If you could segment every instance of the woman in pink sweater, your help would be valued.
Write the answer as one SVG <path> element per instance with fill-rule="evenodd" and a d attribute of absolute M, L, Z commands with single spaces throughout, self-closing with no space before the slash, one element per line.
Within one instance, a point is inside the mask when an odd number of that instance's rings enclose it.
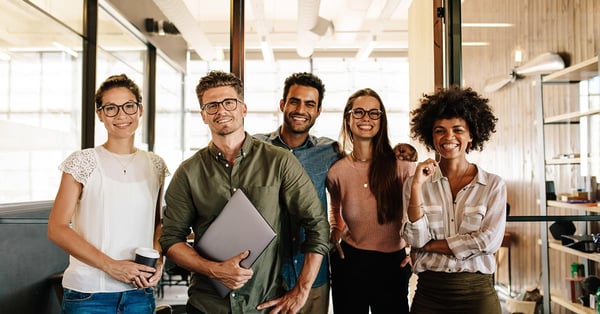
<path fill-rule="evenodd" d="M 389 142 L 386 112 L 380 97 L 375 91 L 367 88 L 357 91 L 349 97 L 344 112 L 343 124 L 340 136 L 342 149 L 347 155 L 332 166 L 328 172 L 327 185 L 331 198 L 330 207 L 331 240 L 337 252 L 331 254 L 332 292 L 334 312 L 339 313 L 393 313 L 408 313 L 408 283 L 411 273 L 409 261 L 405 249 L 406 244 L 399 234 L 403 216 L 402 207 L 402 184 L 415 170 L 415 163 L 397 159 Z"/>

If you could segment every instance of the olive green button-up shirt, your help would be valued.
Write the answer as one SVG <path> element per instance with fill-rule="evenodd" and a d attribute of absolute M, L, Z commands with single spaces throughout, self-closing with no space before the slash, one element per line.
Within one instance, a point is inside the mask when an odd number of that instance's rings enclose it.
<path fill-rule="evenodd" d="M 277 233 L 276 237 L 252 266 L 255 275 L 241 288 L 233 291 L 224 298 L 219 297 L 209 278 L 201 274 L 193 273 L 189 289 L 189 303 L 201 311 L 208 313 L 261 313 L 256 308 L 260 303 L 280 297 L 284 292 L 280 268 L 285 256 L 292 254 L 292 249 L 289 245 L 291 236 L 289 221 L 291 215 L 300 220 L 307 233 L 307 238 L 302 247 L 303 252 L 314 252 L 325 256 L 329 250 L 329 225 L 316 191 L 308 176 L 295 156 L 287 151 L 256 139 L 246 133 L 246 137 L 233 165 L 230 165 L 212 142 L 206 147 L 182 163 L 175 173 L 165 194 L 166 206 L 163 221 L 163 229 L 160 242 L 165 253 L 174 243 L 185 242 L 191 226 L 195 234 L 195 243 L 199 239 L 230 198 L 236 189 L 241 189 Z"/>

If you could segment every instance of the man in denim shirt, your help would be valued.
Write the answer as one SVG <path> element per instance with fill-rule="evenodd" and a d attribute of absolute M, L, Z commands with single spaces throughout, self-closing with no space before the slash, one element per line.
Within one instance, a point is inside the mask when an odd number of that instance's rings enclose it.
<path fill-rule="evenodd" d="M 292 74 L 285 81 L 283 97 L 280 101 L 280 109 L 283 113 L 284 121 L 282 126 L 270 134 L 258 134 L 253 136 L 259 139 L 289 150 L 296 156 L 310 177 L 317 191 L 325 213 L 327 212 L 327 200 L 325 184 L 327 173 L 331 165 L 341 157 L 337 142 L 325 137 L 318 138 L 308 133 L 321 112 L 325 88 L 321 80 L 311 73 L 302 72 Z M 282 275 L 288 290 L 293 288 L 301 271 L 304 260 L 304 255 L 300 250 L 301 243 L 305 240 L 305 233 L 299 222 L 292 217 L 292 230 L 290 235 L 292 243 L 293 252 L 288 252 L 290 257 L 285 259 L 282 268 Z M 325 255 L 321 266 L 306 303 L 299 313 L 328 313 L 329 303 L 329 266 L 328 259 Z"/>

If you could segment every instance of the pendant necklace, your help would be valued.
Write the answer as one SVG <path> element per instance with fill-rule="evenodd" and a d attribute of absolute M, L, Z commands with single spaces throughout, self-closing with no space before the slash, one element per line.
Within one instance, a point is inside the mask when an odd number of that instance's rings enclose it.
<path fill-rule="evenodd" d="M 137 151 L 137 147 L 132 155 L 134 155 L 128 159 L 124 164 L 121 160 L 121 159 L 114 155 L 116 155 L 120 156 L 120 155 L 110 152 L 109 150 L 105 148 L 111 157 L 118 162 L 121 166 L 123 171 L 123 175 L 126 175 L 128 166 L 131 164 L 137 155 L 138 149 Z"/>
<path fill-rule="evenodd" d="M 354 164 L 356 161 L 363 162 L 367 162 L 370 160 L 368 159 L 358 159 L 355 155 L 353 151 L 351 152 L 351 156 L 353 163 L 353 167 L 357 173 L 358 171 Z M 363 183 L 363 188 L 368 188 L 368 181 L 367 183 Z"/>

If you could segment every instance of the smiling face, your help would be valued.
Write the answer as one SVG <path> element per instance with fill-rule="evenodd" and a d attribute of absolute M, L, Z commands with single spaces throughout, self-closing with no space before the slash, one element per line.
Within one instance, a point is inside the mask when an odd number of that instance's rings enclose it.
<path fill-rule="evenodd" d="M 131 115 L 125 113 L 122 108 L 119 108 L 118 113 L 112 117 L 107 117 L 101 109 L 96 111 L 98 117 L 108 131 L 109 137 L 124 138 L 133 137 L 139 124 L 139 120 L 143 111 L 143 106 L 140 104 L 136 113 Z M 116 87 L 105 91 L 102 97 L 102 106 L 113 105 L 119 106 L 129 102 L 136 102 L 137 100 L 134 94 L 128 89 L 124 87 Z"/>
<path fill-rule="evenodd" d="M 467 123 L 461 118 L 451 118 L 449 119 L 443 119 L 435 121 L 433 128 L 433 141 L 435 149 L 444 159 L 453 159 L 459 157 L 464 157 L 469 146 L 472 141 L 472 138 Z"/>
<path fill-rule="evenodd" d="M 285 130 L 294 133 L 308 133 L 316 121 L 316 120 L 320 114 L 320 109 L 318 104 L 319 98 L 319 93 L 317 89 L 309 86 L 293 85 L 290 88 L 286 99 L 280 101 L 280 109 L 283 113 Z"/>
<path fill-rule="evenodd" d="M 378 132 L 380 128 L 381 119 L 374 120 L 368 116 L 370 114 L 366 114 L 361 118 L 355 118 L 352 114 L 348 114 L 346 120 L 354 139 L 361 139 L 359 138 L 369 139 L 373 138 Z M 369 96 L 360 96 L 355 99 L 352 106 L 353 110 L 360 108 L 367 112 L 374 110 L 381 110 L 381 104 L 375 97 Z"/>
<path fill-rule="evenodd" d="M 223 105 L 219 105 L 215 114 L 209 114 L 202 109 L 201 113 L 204 123 L 208 125 L 213 135 L 224 136 L 235 133 L 244 132 L 243 126 L 245 117 L 247 112 L 247 108 L 244 102 L 238 100 L 236 109 L 231 111 L 224 109 Z M 202 105 L 213 102 L 220 102 L 227 98 L 240 99 L 234 88 L 230 86 L 222 86 L 211 88 L 205 91 L 202 97 Z"/>

